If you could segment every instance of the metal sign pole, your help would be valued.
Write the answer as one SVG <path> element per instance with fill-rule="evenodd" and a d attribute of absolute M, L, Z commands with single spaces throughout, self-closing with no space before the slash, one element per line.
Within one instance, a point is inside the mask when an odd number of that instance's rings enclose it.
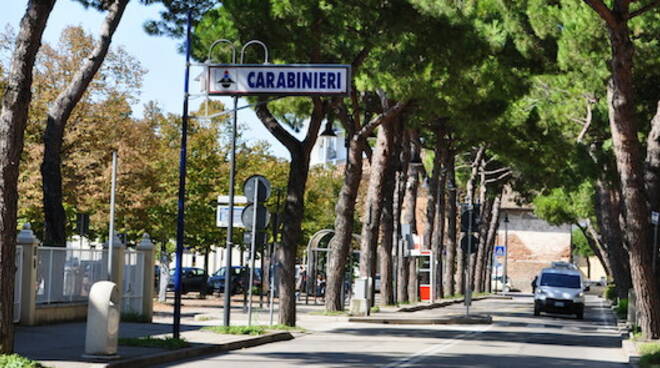
<path fill-rule="evenodd" d="M 470 281 L 471 273 L 471 267 L 470 263 L 472 248 L 472 218 L 473 214 L 472 205 L 468 204 L 468 222 L 467 245 L 468 243 L 466 260 L 463 263 L 466 268 L 465 287 L 465 292 L 464 299 L 466 307 L 466 317 L 469 317 L 470 313 L 471 295 L 471 279 Z"/>
<path fill-rule="evenodd" d="M 505 213 L 504 221 L 505 229 L 505 255 L 503 272 L 502 289 L 503 294 L 506 290 L 506 286 L 508 279 L 508 222 L 509 224 L 508 214 Z"/>
<path fill-rule="evenodd" d="M 252 312 L 252 290 L 253 280 L 255 261 L 255 253 L 257 234 L 257 218 L 259 198 L 258 196 L 259 192 L 260 182 L 259 180 L 255 180 L 255 188 L 254 192 L 253 203 L 254 209 L 252 219 L 253 220 L 252 227 L 252 231 L 250 257 L 250 269 L 248 288 L 248 326 L 251 326 Z"/>
<path fill-rule="evenodd" d="M 182 270 L 183 240 L 184 242 L 185 189 L 187 148 L 188 114 L 189 84 L 191 41 L 191 34 L 192 14 L 189 9 L 187 18 L 186 49 L 186 63 L 184 85 L 184 96 L 182 120 L 182 130 L 180 154 L 179 186 L 178 191 L 177 230 L 176 235 L 176 263 L 174 284 L 175 286 L 175 297 L 173 323 L 173 338 L 178 339 L 180 335 L 181 286 Z"/>
<path fill-rule="evenodd" d="M 110 209 L 109 224 L 108 247 L 108 259 L 107 280 L 110 281 L 112 280 L 112 269 L 114 232 L 114 220 L 115 198 L 116 184 L 117 162 L 117 153 L 115 150 L 112 154 L 112 169 L 111 188 Z"/>
<path fill-rule="evenodd" d="M 655 275 L 656 271 L 656 266 L 658 255 L 658 245 L 657 241 L 658 229 L 658 221 L 654 221 L 654 244 L 653 248 L 652 265 L 653 274 Z"/>
<path fill-rule="evenodd" d="M 230 326 L 231 291 L 231 278 L 232 274 L 231 270 L 232 264 L 232 247 L 234 211 L 234 196 L 236 161 L 235 157 L 236 151 L 237 127 L 237 113 L 238 97 L 234 97 L 234 109 L 232 127 L 232 135 L 230 159 L 229 196 L 229 210 L 227 234 L 226 247 L 225 282 L 224 289 L 224 326 Z"/>

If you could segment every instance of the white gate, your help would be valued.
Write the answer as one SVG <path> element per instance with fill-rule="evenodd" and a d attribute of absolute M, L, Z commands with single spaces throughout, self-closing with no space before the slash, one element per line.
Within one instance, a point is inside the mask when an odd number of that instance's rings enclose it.
<path fill-rule="evenodd" d="M 142 314 L 143 296 L 144 255 L 144 254 L 140 252 L 127 250 L 125 254 L 122 301 L 122 313 L 131 313 Z"/>
<path fill-rule="evenodd" d="M 14 323 L 18 323 L 20 321 L 21 313 L 22 286 L 22 274 L 23 252 L 23 246 L 17 246 L 16 251 L 15 260 L 16 268 L 14 288 L 14 309 L 13 313 Z"/>

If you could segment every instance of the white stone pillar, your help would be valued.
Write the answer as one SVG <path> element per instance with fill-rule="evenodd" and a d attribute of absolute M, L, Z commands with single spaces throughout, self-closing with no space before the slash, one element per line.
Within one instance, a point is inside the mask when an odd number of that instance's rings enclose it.
<path fill-rule="evenodd" d="M 20 323 L 26 325 L 34 325 L 36 321 L 36 292 L 38 287 L 37 282 L 37 271 L 36 267 L 37 261 L 37 251 L 38 241 L 33 232 L 29 223 L 26 223 L 23 228 L 19 233 L 17 237 L 17 245 L 22 246 L 22 274 L 15 277 L 22 277 L 21 284 L 21 314 Z"/>
<path fill-rule="evenodd" d="M 142 238 L 136 249 L 143 254 L 144 265 L 143 274 L 143 281 L 142 310 L 142 314 L 151 322 L 153 318 L 153 304 L 155 276 L 154 277 L 155 255 L 155 250 L 152 242 L 148 234 L 144 233 Z"/>

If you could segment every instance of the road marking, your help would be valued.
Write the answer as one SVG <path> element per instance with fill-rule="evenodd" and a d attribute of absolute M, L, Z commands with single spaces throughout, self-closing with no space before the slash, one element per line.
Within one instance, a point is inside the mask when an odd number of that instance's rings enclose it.
<path fill-rule="evenodd" d="M 407 357 L 398 360 L 384 367 L 385 368 L 404 368 L 416 363 L 428 356 L 441 352 L 461 342 L 463 338 L 482 333 L 493 327 L 493 325 L 491 324 L 479 330 L 471 331 L 462 334 L 447 340 L 443 343 L 438 345 L 434 345 L 428 348 Z"/>
<path fill-rule="evenodd" d="M 528 326 L 526 327 L 531 328 L 545 328 L 545 325 L 543 324 L 530 324 L 532 323 L 526 325 Z"/>

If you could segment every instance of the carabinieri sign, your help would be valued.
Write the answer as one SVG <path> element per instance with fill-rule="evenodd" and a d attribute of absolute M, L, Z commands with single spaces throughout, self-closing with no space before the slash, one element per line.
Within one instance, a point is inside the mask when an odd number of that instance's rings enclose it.
<path fill-rule="evenodd" d="M 347 95 L 350 90 L 350 77 L 351 67 L 347 65 L 276 65 L 272 64 L 256 65 L 244 64 L 246 65 L 227 64 L 208 66 L 207 89 L 209 95 L 329 95 Z"/>

